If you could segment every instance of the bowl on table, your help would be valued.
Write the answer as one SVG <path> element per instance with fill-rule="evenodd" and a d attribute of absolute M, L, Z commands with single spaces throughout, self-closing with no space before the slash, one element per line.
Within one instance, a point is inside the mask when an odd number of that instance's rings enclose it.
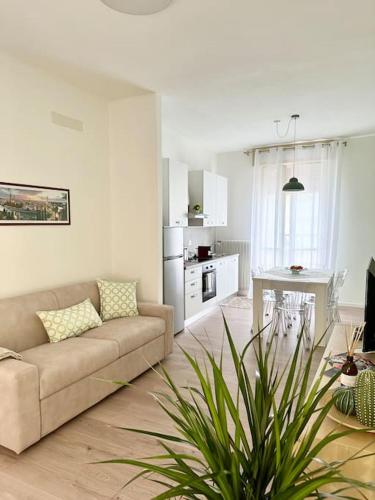
<path fill-rule="evenodd" d="M 300 265 L 293 265 L 288 268 L 291 272 L 291 273 L 296 275 L 300 274 L 300 272 L 304 270 L 304 267 Z"/>

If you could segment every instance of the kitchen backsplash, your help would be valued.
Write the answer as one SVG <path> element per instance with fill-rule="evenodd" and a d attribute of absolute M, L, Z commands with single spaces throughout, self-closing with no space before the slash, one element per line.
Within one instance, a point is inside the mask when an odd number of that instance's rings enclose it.
<path fill-rule="evenodd" d="M 187 227 L 189 228 L 184 228 L 184 247 L 188 247 L 190 251 L 194 251 L 200 245 L 214 245 L 216 237 L 216 232 L 215 228 L 191 227 Z M 191 242 L 191 246 L 189 248 L 189 242 Z"/>

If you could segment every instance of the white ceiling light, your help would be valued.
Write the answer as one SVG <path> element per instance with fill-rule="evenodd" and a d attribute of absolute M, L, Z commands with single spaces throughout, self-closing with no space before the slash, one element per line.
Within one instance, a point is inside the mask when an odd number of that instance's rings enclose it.
<path fill-rule="evenodd" d="M 137 15 L 148 15 L 156 13 L 165 9 L 171 4 L 173 0 L 100 0 L 109 7 L 117 11 L 128 14 Z"/>

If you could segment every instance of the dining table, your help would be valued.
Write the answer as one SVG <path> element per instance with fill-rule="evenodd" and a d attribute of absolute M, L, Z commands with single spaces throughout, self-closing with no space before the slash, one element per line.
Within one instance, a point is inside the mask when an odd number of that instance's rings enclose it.
<path fill-rule="evenodd" d="M 256 273 L 252 276 L 253 288 L 253 331 L 256 332 L 262 330 L 264 325 L 263 298 L 263 290 L 274 290 L 286 292 L 300 292 L 308 294 L 313 294 L 315 297 L 315 311 L 314 332 L 313 339 L 314 345 L 326 346 L 329 336 L 329 332 L 323 335 L 328 327 L 328 305 L 329 291 L 333 284 L 333 279 L 334 273 L 329 271 L 316 269 L 304 269 L 298 273 L 293 273 L 289 268 L 275 267 L 268 270 Z"/>

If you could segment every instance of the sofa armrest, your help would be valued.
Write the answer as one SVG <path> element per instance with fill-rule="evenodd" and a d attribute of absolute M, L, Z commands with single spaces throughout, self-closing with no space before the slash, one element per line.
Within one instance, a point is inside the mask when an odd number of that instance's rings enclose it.
<path fill-rule="evenodd" d="M 165 339 L 165 357 L 173 351 L 174 331 L 174 309 L 172 306 L 149 303 L 138 303 L 138 310 L 140 315 L 145 316 L 149 316 L 158 317 L 164 319 L 166 324 Z"/>
<path fill-rule="evenodd" d="M 0 361 L 0 392 L 1 396 L 0 415 L 0 444 L 5 447 L 19 453 L 32 444 L 40 440 L 41 434 L 40 400 L 39 393 L 39 375 L 37 367 L 26 362 L 10 359 Z"/>

